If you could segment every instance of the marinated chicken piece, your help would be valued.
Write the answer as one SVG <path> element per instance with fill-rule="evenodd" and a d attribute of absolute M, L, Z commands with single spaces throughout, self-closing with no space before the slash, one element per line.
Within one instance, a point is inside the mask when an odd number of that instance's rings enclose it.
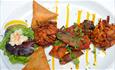
<path fill-rule="evenodd" d="M 66 54 L 67 50 L 65 47 L 67 45 L 63 43 L 59 46 L 53 46 L 53 47 L 49 54 L 52 56 L 57 58 L 61 58 Z"/>
<path fill-rule="evenodd" d="M 110 47 L 115 44 L 115 25 L 113 24 L 109 24 L 109 17 L 108 15 L 107 20 L 102 20 L 101 22 L 101 19 L 98 25 L 97 25 L 93 32 L 93 37 L 94 35 L 93 41 L 94 45 L 99 48 L 101 49 L 105 49 L 104 50 Z"/>
<path fill-rule="evenodd" d="M 53 21 L 47 21 L 49 22 L 45 22 L 39 25 L 38 28 L 37 28 L 34 30 L 35 34 L 35 40 L 37 44 L 44 47 L 47 46 L 51 45 L 53 42 L 54 44 L 54 42 L 56 39 L 56 34 L 58 30 L 57 27 L 56 23 L 57 25 L 57 23 Z"/>

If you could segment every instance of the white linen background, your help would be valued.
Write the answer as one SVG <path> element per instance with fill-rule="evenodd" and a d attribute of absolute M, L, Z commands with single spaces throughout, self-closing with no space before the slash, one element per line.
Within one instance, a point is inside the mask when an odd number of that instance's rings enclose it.
<path fill-rule="evenodd" d="M 31 0 L 0 0 L 0 23 L 3 23 L 4 21 L 10 14 L 12 11 L 14 11 L 17 7 L 20 7 L 21 5 L 23 5 L 29 1 L 31 1 Z M 98 3 L 101 4 L 103 6 L 107 9 L 115 16 L 115 0 L 88 0 L 88 1 L 93 1 Z M 0 56 L 0 70 L 9 70 L 5 67 L 5 64 L 3 62 Z M 109 66 L 109 68 L 107 70 L 115 70 L 115 62 Z M 51 0 L 46 0 L 46 1 L 51 1 Z M 0 51 L 1 54 L 1 51 Z M 45 0 L 44 1 L 45 1 Z M 84 0 L 83 0 L 84 1 Z M 115 20 L 115 19 L 114 20 Z M 1 27 L 1 26 L 0 26 Z"/>

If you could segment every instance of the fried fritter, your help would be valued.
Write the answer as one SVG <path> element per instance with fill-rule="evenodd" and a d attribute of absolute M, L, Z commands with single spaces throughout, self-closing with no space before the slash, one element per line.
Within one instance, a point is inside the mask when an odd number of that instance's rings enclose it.
<path fill-rule="evenodd" d="M 58 30 L 57 27 L 56 23 L 57 25 L 57 23 L 53 21 L 47 21 L 49 22 L 40 23 L 42 24 L 38 26 L 38 28 L 34 30 L 35 34 L 35 40 L 37 44 L 44 47 L 47 46 L 51 45 L 55 40 L 56 38 L 56 34 Z"/>
<path fill-rule="evenodd" d="M 100 21 L 96 27 L 93 32 L 93 41 L 92 41 L 95 46 L 99 48 L 104 50 L 110 47 L 115 44 L 115 25 L 113 24 L 109 24 L 109 17 L 107 17 L 107 20 L 103 20 L 101 21 L 100 19 Z"/>

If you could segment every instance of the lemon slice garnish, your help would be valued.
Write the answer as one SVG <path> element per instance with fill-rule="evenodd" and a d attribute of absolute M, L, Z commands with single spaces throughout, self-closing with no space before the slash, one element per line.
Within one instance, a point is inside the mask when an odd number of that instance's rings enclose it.
<path fill-rule="evenodd" d="M 19 25 L 17 24 L 23 25 L 28 27 L 28 24 L 25 22 L 21 20 L 14 20 L 10 21 L 4 25 L 4 29 L 6 29 L 11 26 L 14 25 Z"/>

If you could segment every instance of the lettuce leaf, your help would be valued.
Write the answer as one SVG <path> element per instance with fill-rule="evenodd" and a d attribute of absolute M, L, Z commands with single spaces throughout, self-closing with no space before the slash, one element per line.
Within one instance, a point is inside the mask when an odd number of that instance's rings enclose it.
<path fill-rule="evenodd" d="M 0 49 L 3 50 L 5 55 L 9 57 L 9 59 L 12 64 L 19 63 L 23 64 L 27 62 L 29 58 L 29 56 L 18 56 L 11 54 L 10 55 L 10 51 L 9 53 L 5 48 L 7 42 L 9 42 L 11 33 L 12 33 L 16 30 L 21 29 L 22 30 L 24 35 L 28 37 L 29 39 L 33 40 L 34 38 L 34 33 L 31 28 L 27 28 L 26 26 L 20 25 L 16 25 L 18 26 L 14 26 L 12 27 L 7 29 L 3 38 L 1 42 L 0 43 Z M 35 46 L 36 46 L 36 45 L 35 44 Z M 36 49 L 36 48 L 35 47 L 35 49 Z"/>

